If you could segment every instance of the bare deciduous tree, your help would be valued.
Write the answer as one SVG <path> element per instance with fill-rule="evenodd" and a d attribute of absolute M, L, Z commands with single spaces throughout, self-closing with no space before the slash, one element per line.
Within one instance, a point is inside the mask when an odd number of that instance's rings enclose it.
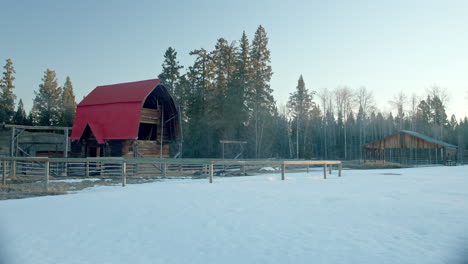
<path fill-rule="evenodd" d="M 344 158 L 347 159 L 348 157 L 347 152 L 348 154 L 347 148 L 348 150 L 347 135 L 347 121 L 346 123 L 349 113 L 351 112 L 354 105 L 353 94 L 352 89 L 346 86 L 342 86 L 344 87 L 339 87 L 334 90 L 334 92 L 335 102 L 337 110 L 337 114 L 341 114 L 343 118 L 344 151 Z"/>
<path fill-rule="evenodd" d="M 450 95 L 445 88 L 443 88 L 435 84 L 430 87 L 431 88 L 426 89 L 426 93 L 432 98 L 438 97 L 441 101 L 444 106 L 448 106 L 447 105 L 450 101 Z"/>
<path fill-rule="evenodd" d="M 396 108 L 396 117 L 398 125 L 398 129 L 401 130 L 402 128 L 404 118 L 405 114 L 405 106 L 407 102 L 407 97 L 402 90 L 396 95 L 394 96 L 393 100 L 390 101 L 390 104 L 394 107 Z"/>

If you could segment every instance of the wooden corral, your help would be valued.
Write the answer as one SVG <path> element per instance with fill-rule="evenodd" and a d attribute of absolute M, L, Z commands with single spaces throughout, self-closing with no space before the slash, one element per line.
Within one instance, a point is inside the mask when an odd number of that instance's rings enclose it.
<path fill-rule="evenodd" d="M 178 109 L 174 100 L 166 87 L 162 84 L 160 79 L 103 86 L 99 86 L 88 95 L 78 106 L 71 137 L 72 141 L 72 156 L 77 157 L 105 157 L 148 158 L 167 158 L 171 157 L 170 146 L 179 136 L 179 116 Z"/>
<path fill-rule="evenodd" d="M 416 132 L 403 130 L 397 133 L 363 146 L 365 160 L 368 162 L 384 163 L 386 161 L 397 162 L 405 164 L 443 164 L 457 161 L 457 155 L 458 147 L 450 144 L 424 135 Z"/>
<path fill-rule="evenodd" d="M 35 126 L 4 124 L 0 129 L 0 156 L 19 157 L 68 157 L 68 153 L 70 149 L 69 135 L 70 127 Z"/>

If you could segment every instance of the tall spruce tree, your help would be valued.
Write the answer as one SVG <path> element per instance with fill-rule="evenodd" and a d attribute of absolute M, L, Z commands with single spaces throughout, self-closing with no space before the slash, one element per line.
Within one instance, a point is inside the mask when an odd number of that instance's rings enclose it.
<path fill-rule="evenodd" d="M 24 107 L 22 100 L 21 98 L 18 103 L 17 109 L 14 115 L 13 122 L 18 125 L 26 125 L 28 124 L 28 120 Z"/>
<path fill-rule="evenodd" d="M 33 122 L 39 124 L 37 125 L 53 126 L 58 124 L 60 120 L 61 98 L 62 93 L 62 89 L 58 86 L 55 71 L 48 69 L 44 72 L 44 76 L 42 79 L 43 83 L 39 84 L 39 89 L 35 94 L 34 104 L 33 108 L 37 110 L 37 116 L 33 116 L 38 119 Z"/>
<path fill-rule="evenodd" d="M 62 90 L 60 110 L 60 125 L 63 126 L 72 126 L 73 124 L 76 108 L 76 104 L 75 97 L 73 89 L 73 86 L 69 76 L 67 76 Z"/>
<path fill-rule="evenodd" d="M 180 70 L 184 67 L 179 64 L 177 60 L 177 52 L 170 46 L 165 52 L 164 56 L 164 60 L 162 64 L 162 72 L 158 76 L 158 78 L 163 78 L 166 83 L 170 85 L 170 91 L 175 94 L 177 100 L 181 97 L 180 91 L 177 91 L 176 86 L 180 78 Z"/>
<path fill-rule="evenodd" d="M 11 59 L 7 59 L 4 67 L 5 71 L 3 73 L 3 77 L 0 81 L 0 89 L 1 87 L 0 94 L 0 122 L 10 123 L 12 121 L 15 111 L 14 107 L 15 103 L 14 102 L 16 98 L 15 94 L 13 92 L 14 86 L 13 82 L 15 79 L 14 74 L 16 73 Z"/>
<path fill-rule="evenodd" d="M 210 56 L 204 48 L 192 51 L 191 50 L 190 55 L 195 56 L 195 61 L 193 65 L 188 68 L 187 79 L 190 85 L 189 97 L 187 103 L 187 116 L 188 122 L 186 132 L 184 151 L 184 156 L 201 157 L 209 157 L 213 151 L 211 135 L 213 134 L 208 118 L 206 109 L 208 104 L 206 94 L 211 85 L 210 81 L 212 76 L 211 69 L 211 61 Z"/>
<path fill-rule="evenodd" d="M 226 130 L 225 137 L 240 140 L 246 139 L 245 128 L 248 118 L 247 93 L 248 94 L 251 75 L 251 66 L 249 54 L 250 47 L 248 39 L 244 31 L 240 40 L 238 49 L 236 49 L 234 71 L 232 79 L 228 86 L 226 97 L 225 116 L 229 117 L 226 121 Z"/>
<path fill-rule="evenodd" d="M 288 107 L 293 115 L 296 129 L 296 158 L 300 158 L 299 151 L 300 153 L 300 144 L 302 143 L 302 154 L 304 154 L 306 142 L 300 141 L 301 134 L 304 140 L 306 133 L 305 129 L 308 122 L 309 113 L 311 109 L 312 105 L 312 95 L 305 86 L 304 80 L 302 75 L 300 75 L 296 89 L 296 91 L 290 94 L 288 103 Z"/>
<path fill-rule="evenodd" d="M 272 93 L 273 91 L 270 86 L 270 82 L 272 74 L 270 52 L 268 48 L 268 38 L 265 29 L 260 25 L 256 30 L 252 44 L 250 56 L 252 65 L 252 72 L 251 89 L 248 100 L 249 102 L 249 106 L 252 110 L 253 120 L 252 119 L 254 135 L 254 155 L 256 158 L 263 155 L 262 153 L 264 134 L 271 117 L 275 115 L 276 108 L 274 99 Z"/>
<path fill-rule="evenodd" d="M 208 113 L 213 120 L 211 123 L 214 127 L 216 132 L 216 136 L 215 140 L 225 138 L 230 138 L 234 137 L 233 128 L 230 118 L 236 115 L 238 113 L 232 111 L 233 97 L 234 73 L 236 69 L 236 55 L 237 47 L 235 46 L 235 42 L 227 43 L 229 42 L 223 38 L 219 38 L 214 49 L 211 53 L 213 76 L 213 80 L 211 88 L 208 92 L 208 99 L 211 103 L 209 104 Z"/>

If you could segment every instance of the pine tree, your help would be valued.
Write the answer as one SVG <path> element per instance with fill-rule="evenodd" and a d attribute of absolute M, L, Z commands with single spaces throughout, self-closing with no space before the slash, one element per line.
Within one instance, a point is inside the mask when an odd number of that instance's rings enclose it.
<path fill-rule="evenodd" d="M 18 125 L 26 125 L 28 124 L 28 120 L 24 107 L 22 100 L 20 99 L 18 103 L 17 109 L 14 115 L 13 122 Z"/>
<path fill-rule="evenodd" d="M 300 136 L 304 131 L 306 126 L 305 126 L 308 122 L 308 116 L 312 106 L 312 96 L 307 89 L 304 82 L 302 75 L 300 75 L 296 89 L 296 91 L 290 94 L 288 103 L 288 107 L 293 115 L 296 126 L 296 158 L 300 159 L 299 158 L 300 142 Z M 303 150 L 302 152 L 304 155 L 306 142 L 303 142 Z M 305 134 L 303 134 L 302 137 L 304 139 Z"/>
<path fill-rule="evenodd" d="M 13 82 L 15 79 L 14 74 L 16 73 L 12 63 L 11 59 L 6 59 L 6 64 L 3 68 L 6 70 L 3 73 L 3 77 L 0 81 L 0 89 L 1 87 L 0 96 L 0 122 L 8 123 L 12 121 L 15 111 L 14 106 L 14 102 L 16 98 L 15 94 L 13 92 L 14 86 Z"/>
<path fill-rule="evenodd" d="M 251 89 L 248 100 L 250 109 L 252 109 L 253 116 L 255 157 L 259 157 L 261 154 L 265 129 L 269 118 L 275 114 L 276 108 L 274 99 L 272 95 L 273 90 L 271 89 L 270 84 L 271 77 L 273 73 L 270 65 L 271 61 L 270 56 L 270 52 L 268 48 L 268 38 L 265 29 L 260 25 L 256 31 L 253 39 L 250 56 L 252 65 L 252 82 Z"/>
<path fill-rule="evenodd" d="M 202 49 L 191 51 L 189 55 L 196 56 L 193 66 L 189 67 L 187 78 L 191 88 L 188 94 L 189 96 L 187 103 L 187 116 L 188 122 L 186 132 L 184 152 L 184 156 L 201 157 L 209 157 L 212 153 L 213 149 L 211 136 L 213 132 L 207 119 L 207 103 L 206 92 L 210 87 L 210 80 L 212 76 L 211 69 L 211 60 L 209 55 L 206 50 L 202 48 Z"/>
<path fill-rule="evenodd" d="M 421 100 L 419 104 L 418 105 L 416 113 L 416 127 L 417 131 L 423 133 L 427 133 L 429 126 L 431 115 L 431 110 L 429 104 L 425 101 L 427 100 Z M 428 96 L 427 101 L 431 100 Z"/>
<path fill-rule="evenodd" d="M 76 109 L 75 94 L 74 96 L 73 86 L 69 76 L 67 76 L 66 81 L 64 85 L 62 90 L 60 110 L 60 125 L 63 126 L 69 126 L 67 127 L 73 126 L 73 123 Z"/>
<path fill-rule="evenodd" d="M 62 90 L 60 87 L 58 87 L 55 71 L 48 69 L 44 72 L 44 76 L 42 79 L 43 83 L 39 84 L 39 91 L 35 92 L 34 106 L 37 111 L 37 117 L 33 116 L 33 117 L 38 119 L 33 122 L 39 125 L 51 126 L 56 125 L 60 122 L 60 109 Z"/>
<path fill-rule="evenodd" d="M 431 109 L 431 118 L 433 125 L 433 136 L 437 136 L 439 139 L 443 140 L 444 136 L 444 129 L 447 125 L 448 124 L 447 115 L 445 109 L 445 107 L 441 99 L 437 95 L 430 98 L 429 105 Z"/>
<path fill-rule="evenodd" d="M 162 72 L 158 76 L 158 78 L 162 78 L 170 86 L 169 88 L 171 93 L 175 93 L 176 99 L 179 99 L 181 95 L 180 91 L 176 91 L 176 86 L 180 78 L 180 74 L 179 70 L 183 68 L 177 60 L 177 52 L 170 46 L 166 51 L 164 55 L 164 61 L 162 65 Z"/>
<path fill-rule="evenodd" d="M 229 84 L 226 96 L 225 115 L 229 117 L 226 121 L 226 130 L 225 137 L 229 138 L 233 138 L 238 140 L 245 139 L 245 125 L 247 122 L 249 114 L 247 103 L 247 97 L 251 76 L 251 66 L 249 54 L 250 46 L 246 35 L 244 31 L 240 40 L 238 49 L 235 50 L 235 57 L 233 77 Z"/>
<path fill-rule="evenodd" d="M 239 118 L 237 118 L 239 106 L 235 106 L 235 101 L 240 100 L 236 96 L 236 89 L 234 79 L 236 68 L 236 62 L 237 47 L 235 46 L 235 42 L 228 43 L 224 38 L 219 38 L 215 46 L 215 49 L 211 53 L 213 76 L 213 80 L 211 88 L 208 92 L 208 99 L 211 103 L 209 105 L 208 112 L 209 116 L 213 118 L 212 124 L 219 139 L 224 138 L 232 139 L 235 138 L 235 127 Z"/>

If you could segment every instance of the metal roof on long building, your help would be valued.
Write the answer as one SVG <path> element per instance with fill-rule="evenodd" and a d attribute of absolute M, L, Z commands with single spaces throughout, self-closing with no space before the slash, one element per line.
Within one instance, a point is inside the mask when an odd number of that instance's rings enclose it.
<path fill-rule="evenodd" d="M 382 141 L 397 134 L 404 133 L 421 139 L 444 147 L 451 148 L 458 148 L 457 146 L 444 142 L 440 140 L 435 139 L 423 134 L 417 132 L 404 130 L 399 131 L 399 132 L 383 138 L 364 145 L 364 147 L 371 145 L 377 142 Z"/>
<path fill-rule="evenodd" d="M 440 140 L 435 139 L 425 135 L 412 131 L 402 130 L 401 132 L 417 137 L 430 142 L 447 147 L 454 148 L 458 148 L 457 146 L 444 142 Z"/>

